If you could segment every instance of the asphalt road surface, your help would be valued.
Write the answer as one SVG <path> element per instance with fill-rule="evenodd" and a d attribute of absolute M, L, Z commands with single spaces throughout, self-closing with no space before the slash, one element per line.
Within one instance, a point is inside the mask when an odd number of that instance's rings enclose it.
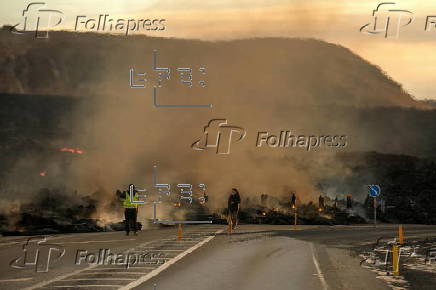
<path fill-rule="evenodd" d="M 243 290 L 290 289 L 294 290 L 329 289 L 367 289 L 376 290 L 389 289 L 374 273 L 360 266 L 360 260 L 348 249 L 357 245 L 373 243 L 380 237 L 391 239 L 396 236 L 396 227 L 392 225 L 380 226 L 375 229 L 371 226 L 301 226 L 295 231 L 292 226 L 251 225 L 241 225 L 231 235 L 223 225 L 195 225 L 184 228 L 182 240 L 178 240 L 178 233 L 175 227 L 144 230 L 136 236 L 125 236 L 123 232 L 112 232 L 54 235 L 45 240 L 41 237 L 0 237 L 0 289 L 100 289 L 189 290 L 204 289 L 208 290 L 239 289 Z M 406 237 L 436 237 L 436 227 L 405 225 Z"/>

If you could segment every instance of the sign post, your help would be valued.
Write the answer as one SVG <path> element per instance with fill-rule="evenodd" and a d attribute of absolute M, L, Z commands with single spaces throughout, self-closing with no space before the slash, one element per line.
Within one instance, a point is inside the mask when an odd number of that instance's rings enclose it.
<path fill-rule="evenodd" d="M 376 229 L 377 225 L 376 221 L 377 215 L 377 206 L 376 202 L 377 200 L 375 196 L 373 200 L 374 210 L 374 226 Z"/>
<path fill-rule="evenodd" d="M 369 192 L 369 196 L 373 197 L 374 213 L 374 227 L 377 227 L 377 221 L 376 223 L 377 213 L 377 207 L 376 198 L 380 195 L 381 191 L 381 189 L 379 185 L 370 185 L 368 186 Z"/>

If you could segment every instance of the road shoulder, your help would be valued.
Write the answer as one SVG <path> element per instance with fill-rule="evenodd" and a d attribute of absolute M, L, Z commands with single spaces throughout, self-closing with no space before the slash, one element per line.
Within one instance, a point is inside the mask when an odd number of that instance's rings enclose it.
<path fill-rule="evenodd" d="M 328 285 L 328 289 L 341 290 L 369 290 L 367 289 L 376 290 L 387 290 L 391 289 L 385 283 L 378 279 L 374 273 L 360 266 L 360 261 L 357 257 L 353 256 L 349 250 L 332 247 L 328 247 L 318 244 L 314 244 L 315 251 L 320 263 L 320 266 Z"/>

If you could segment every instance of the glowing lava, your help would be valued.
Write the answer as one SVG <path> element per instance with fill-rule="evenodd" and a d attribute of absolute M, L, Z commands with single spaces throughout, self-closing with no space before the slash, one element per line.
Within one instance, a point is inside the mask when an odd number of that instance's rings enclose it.
<path fill-rule="evenodd" d="M 83 154 L 85 151 L 81 149 L 77 149 L 73 148 L 63 147 L 64 148 L 60 148 L 59 151 L 64 152 L 69 152 L 75 154 Z"/>

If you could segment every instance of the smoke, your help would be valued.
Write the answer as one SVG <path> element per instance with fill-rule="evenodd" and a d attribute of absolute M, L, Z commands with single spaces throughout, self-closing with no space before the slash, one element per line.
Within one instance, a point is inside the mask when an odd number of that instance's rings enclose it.
<path fill-rule="evenodd" d="M 88 192 L 97 188 L 103 188 L 105 192 L 111 193 L 117 188 L 126 188 L 128 184 L 133 183 L 139 188 L 146 188 L 150 191 L 156 191 L 153 187 L 153 166 L 157 165 L 157 183 L 170 183 L 172 196 L 180 197 L 180 189 L 176 184 L 189 184 L 193 186 L 194 198 L 201 197 L 202 191 L 199 185 L 205 183 L 210 200 L 207 206 L 214 210 L 225 206 L 230 189 L 234 187 L 239 189 L 243 197 L 257 197 L 263 193 L 283 198 L 283 187 L 288 186 L 294 189 L 303 202 L 316 199 L 320 193 L 316 185 L 320 178 L 327 178 L 338 175 L 346 175 L 347 170 L 335 159 L 335 149 L 321 149 L 321 152 L 307 152 L 305 148 L 256 148 L 257 131 L 278 129 L 276 123 L 287 124 L 287 116 L 277 116 L 273 110 L 263 110 L 261 119 L 254 120 L 250 117 L 261 113 L 252 108 L 233 110 L 226 114 L 223 108 L 219 114 L 192 109 L 175 109 L 169 110 L 152 107 L 150 101 L 145 99 L 124 100 L 116 106 L 112 105 L 115 99 L 119 102 L 119 98 L 108 95 L 100 99 L 99 111 L 84 123 L 83 127 L 90 131 L 87 135 L 93 139 L 82 139 L 79 143 L 86 143 L 87 153 L 76 163 L 75 182 L 80 192 Z M 214 148 L 204 151 L 194 151 L 189 147 L 192 143 L 202 137 L 203 129 L 211 119 L 219 116 L 228 119 L 230 125 L 242 126 L 247 132 L 246 139 L 231 145 L 230 155 L 217 155 Z M 160 206 L 158 212 L 170 213 Z M 144 211 L 151 213 L 151 206 Z M 151 214 L 144 215 L 151 218 Z"/>
<path fill-rule="evenodd" d="M 171 1 L 159 1 L 138 15 L 149 15 L 151 7 L 154 13 L 164 16 L 171 23 L 165 32 L 166 37 L 198 38 L 212 40 L 216 40 L 257 37 L 321 37 L 329 34 L 330 29 L 338 30 L 337 22 L 348 15 L 343 11 L 347 9 L 347 3 L 343 1 L 336 1 L 332 3 L 314 0 L 295 0 L 291 1 L 283 1 L 255 2 L 251 1 L 244 3 L 239 2 L 219 3 L 219 9 L 212 9 L 218 6 L 202 5 L 196 1 L 189 1 L 178 4 Z"/>
<path fill-rule="evenodd" d="M 154 192 L 152 169 L 156 165 L 158 170 L 157 183 L 171 184 L 171 197 L 179 198 L 180 194 L 179 184 L 192 184 L 195 199 L 202 195 L 200 184 L 205 184 L 210 198 L 208 205 L 212 210 L 224 207 L 231 188 L 238 188 L 243 197 L 257 197 L 263 193 L 279 197 L 290 193 L 283 192 L 284 187 L 291 188 L 302 202 L 316 200 L 320 193 L 326 193 L 319 184 L 326 180 L 344 182 L 353 170 L 336 156 L 339 152 L 376 150 L 403 153 L 410 149 L 410 144 L 392 142 L 392 134 L 376 135 L 375 129 L 389 131 L 393 125 L 385 121 L 383 128 L 377 123 L 362 129 L 360 125 L 367 115 L 376 114 L 369 108 L 367 114 L 359 108 L 370 106 L 413 106 L 417 105 L 398 85 L 387 78 L 378 70 L 347 50 L 336 46 L 313 40 L 258 39 L 227 42 L 208 42 L 140 37 L 120 37 L 101 35 L 57 32 L 50 35 L 50 41 L 36 44 L 44 56 L 54 59 L 48 63 L 60 72 L 54 88 L 29 85 L 26 89 L 34 93 L 49 92 L 72 96 L 86 96 L 74 110 L 71 119 L 72 136 L 60 140 L 69 143 L 57 145 L 83 149 L 85 153 L 75 157 L 68 152 L 62 152 L 48 164 L 56 164 L 66 156 L 70 159 L 58 170 L 47 170 L 49 179 L 55 171 L 53 180 L 84 195 L 89 194 L 98 201 L 93 217 L 112 221 L 122 216 L 122 209 L 115 213 L 111 205 L 116 189 L 127 189 L 129 183 Z M 347 135 L 348 146 L 342 148 L 328 147 L 308 151 L 304 148 L 256 147 L 257 132 L 267 132 L 277 135 L 288 129 L 296 135 Z M 228 119 L 228 125 L 242 127 L 246 132 L 245 139 L 231 145 L 229 155 L 218 155 L 213 147 L 203 151 L 193 150 L 190 146 L 204 135 L 203 128 L 211 119 Z M 212 104 L 213 108 L 163 108 L 153 106 L 152 89 L 158 75 L 152 68 L 152 49 L 158 49 L 158 66 L 172 68 L 172 78 L 158 89 L 158 104 Z M 129 88 L 129 71 L 132 67 L 138 73 L 147 72 L 147 84 L 145 89 Z M 194 86 L 190 89 L 181 83 L 176 67 L 193 67 Z M 173 208 L 163 205 L 158 208 L 161 219 L 174 213 Z M 141 217 L 151 217 L 151 207 L 145 206 L 140 211 Z M 425 152 L 432 144 L 420 144 L 416 151 Z M 25 66 L 28 57 L 38 56 L 35 50 L 23 56 Z M 203 77 L 207 84 L 204 89 L 197 84 Z M 201 74 L 197 69 L 206 66 L 207 75 Z M 350 184 L 347 190 L 354 190 L 361 185 Z M 59 43 L 68 43 L 68 48 L 60 49 Z M 363 78 L 368 88 L 360 86 Z M 189 214 L 180 211 L 180 217 Z M 404 126 L 406 121 L 394 126 Z M 35 68 L 35 76 L 41 68 Z M 399 147 L 390 148 L 393 143 Z M 341 191 L 340 185 L 334 191 Z"/>

